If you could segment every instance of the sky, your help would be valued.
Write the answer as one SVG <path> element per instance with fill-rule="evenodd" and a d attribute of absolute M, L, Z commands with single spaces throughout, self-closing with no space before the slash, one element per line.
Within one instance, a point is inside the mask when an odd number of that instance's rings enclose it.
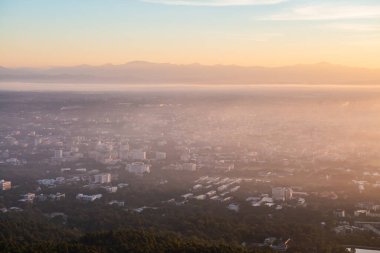
<path fill-rule="evenodd" d="M 31 67 L 68 66 L 86 64 L 96 65 L 109 64 L 120 64 L 137 60 L 183 64 L 197 63 L 211 65 L 218 64 L 252 66 L 276 66 L 325 62 L 353 66 L 372 68 L 380 68 L 380 0 L 198 0 L 0 0 L 0 65 L 7 67 Z"/>

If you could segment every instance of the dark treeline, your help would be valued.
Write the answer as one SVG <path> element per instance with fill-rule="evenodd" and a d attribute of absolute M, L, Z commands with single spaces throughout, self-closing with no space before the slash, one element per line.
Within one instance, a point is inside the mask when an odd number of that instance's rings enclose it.
<path fill-rule="evenodd" d="M 200 217 L 197 223 L 190 216 L 187 223 L 194 223 L 186 226 L 193 231 L 171 232 L 158 224 L 146 228 L 143 219 L 139 220 L 142 226 L 125 226 L 105 231 L 101 229 L 94 229 L 90 231 L 71 225 L 64 225 L 58 220 L 49 220 L 41 214 L 32 211 L 31 212 L 0 214 L 0 252 L 11 253 L 37 252 L 42 253 L 78 253 L 85 252 L 100 253 L 133 252 L 221 252 L 245 252 L 260 253 L 273 252 L 268 248 L 253 248 L 248 242 L 244 248 L 240 241 L 230 238 L 235 238 L 234 232 L 245 231 L 248 227 L 240 227 L 237 223 L 236 228 L 232 229 L 231 235 L 222 234 L 221 230 L 216 226 L 227 226 L 222 220 L 214 221 L 208 220 L 204 217 Z M 345 252 L 336 242 L 311 225 L 294 224 L 294 228 L 291 232 L 296 240 L 287 252 L 294 253 L 312 252 L 333 253 Z M 207 237 L 205 231 L 211 231 L 199 225 L 204 223 L 215 232 L 212 236 Z M 283 229 L 289 229 L 290 225 L 282 228 L 278 227 L 279 231 Z M 136 219 L 136 225 L 138 217 L 134 216 L 128 218 Z M 262 227 L 263 233 L 269 229 Z M 260 228 L 256 226 L 255 231 L 259 232 Z M 101 225 L 101 214 L 98 218 Z M 220 235 L 219 239 L 215 239 L 216 235 Z M 97 223 L 95 218 L 91 223 Z M 101 209 L 96 210 L 101 213 Z"/>

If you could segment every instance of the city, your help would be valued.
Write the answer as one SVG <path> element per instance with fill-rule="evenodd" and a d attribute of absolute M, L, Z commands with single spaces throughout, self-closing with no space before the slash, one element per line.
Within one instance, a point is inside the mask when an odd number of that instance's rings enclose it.
<path fill-rule="evenodd" d="M 128 0 L 0 0 L 0 253 L 356 253 L 380 253 L 380 0 Z"/>
<path fill-rule="evenodd" d="M 35 93 L 2 93 L 1 125 L 0 162 L 1 193 L 0 198 L 0 218 L 7 219 L 32 213 L 57 226 L 89 232 L 105 228 L 119 229 L 124 226 L 153 228 L 157 227 L 191 236 L 190 226 L 196 226 L 197 236 L 210 240 L 223 239 L 249 249 L 269 248 L 278 252 L 300 248 L 312 249 L 316 247 L 314 239 L 308 243 L 296 228 L 319 234 L 324 245 L 362 245 L 379 247 L 380 229 L 380 201 L 378 197 L 380 186 L 380 166 L 375 163 L 380 151 L 378 142 L 372 140 L 354 141 L 350 131 L 355 127 L 348 117 L 343 123 L 324 114 L 325 108 L 315 111 L 313 117 L 318 116 L 318 121 L 303 122 L 306 113 L 317 103 L 323 102 L 332 114 L 345 110 L 367 118 L 369 124 L 362 127 L 371 127 L 372 111 L 363 116 L 360 106 L 347 109 L 346 98 L 355 104 L 364 103 L 362 92 L 358 95 L 356 90 L 341 91 L 341 98 L 328 98 L 324 94 L 308 100 L 306 108 L 297 110 L 293 109 L 309 91 L 292 90 L 291 94 L 279 95 L 263 87 L 231 94 L 204 92 L 153 93 L 140 92 L 119 94 Z M 195 219 L 214 219 L 208 228 L 196 223 L 186 224 L 192 219 L 187 212 L 206 212 Z M 265 121 L 265 112 L 273 112 L 271 119 L 277 123 Z M 220 219 L 227 223 L 222 228 L 212 224 Z M 263 92 L 268 96 L 267 100 L 255 100 Z M 332 134 L 334 138 L 333 144 L 329 140 Z M 283 219 L 291 223 L 288 228 Z M 334 128 L 341 128 L 339 135 Z M 374 100 L 375 108 L 379 104 Z M 210 229 L 217 230 L 209 234 Z M 139 220 L 139 226 L 134 225 Z"/>

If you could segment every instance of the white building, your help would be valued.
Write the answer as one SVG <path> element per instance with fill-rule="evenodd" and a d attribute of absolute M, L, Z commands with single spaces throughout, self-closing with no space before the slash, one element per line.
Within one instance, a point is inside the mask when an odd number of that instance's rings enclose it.
<path fill-rule="evenodd" d="M 142 162 L 135 162 L 131 164 L 128 164 L 126 169 L 127 169 L 128 172 L 139 175 L 142 175 L 146 173 L 150 173 L 150 167 L 149 165 Z"/>
<path fill-rule="evenodd" d="M 112 182 L 111 181 L 111 174 L 109 173 L 104 173 L 100 174 L 94 175 L 94 183 L 104 184 Z"/>
<path fill-rule="evenodd" d="M 223 162 L 217 162 L 215 166 L 215 168 L 216 170 L 228 172 L 234 169 L 235 167 L 233 163 Z"/>
<path fill-rule="evenodd" d="M 155 156 L 157 160 L 165 160 L 167 155 L 166 154 L 165 152 L 156 152 L 156 155 Z"/>
<path fill-rule="evenodd" d="M 122 201 L 113 200 L 107 203 L 110 205 L 115 205 L 121 207 L 122 207 L 126 204 L 124 203 L 126 202 Z"/>
<path fill-rule="evenodd" d="M 34 200 L 36 196 L 35 193 L 28 193 L 24 195 L 22 195 L 23 198 L 18 201 L 25 202 L 33 202 L 33 200 Z"/>
<path fill-rule="evenodd" d="M 5 160 L 7 164 L 13 165 L 14 166 L 21 165 L 21 161 L 19 159 L 15 158 L 10 158 Z"/>
<path fill-rule="evenodd" d="M 238 212 L 239 210 L 239 205 L 237 204 L 232 203 L 228 205 L 227 208 L 232 211 Z"/>
<path fill-rule="evenodd" d="M 207 192 L 206 194 L 209 198 L 215 195 L 216 195 L 216 191 L 214 190 Z"/>
<path fill-rule="evenodd" d="M 125 144 L 120 145 L 120 150 L 123 151 L 129 151 L 130 149 L 130 145 L 127 143 L 123 143 Z"/>
<path fill-rule="evenodd" d="M 107 186 L 103 188 L 105 189 L 107 193 L 116 193 L 118 189 L 118 187 L 114 186 Z"/>
<path fill-rule="evenodd" d="M 293 192 L 291 188 L 283 187 L 275 187 L 273 188 L 272 189 L 272 197 L 274 201 L 287 201 L 291 199 L 292 199 L 292 192 Z"/>
<path fill-rule="evenodd" d="M 188 193 L 180 196 L 186 199 L 191 198 L 189 197 L 193 197 L 194 194 L 192 193 Z"/>
<path fill-rule="evenodd" d="M 59 159 L 63 158 L 63 150 L 55 150 L 54 154 L 54 158 Z"/>
<path fill-rule="evenodd" d="M 238 191 L 240 188 L 239 184 L 238 186 L 236 186 L 230 189 L 231 194 L 233 192 L 234 192 Z"/>
<path fill-rule="evenodd" d="M 368 211 L 366 215 L 368 217 L 373 217 L 380 218 L 380 213 L 376 212 L 378 213 L 374 212 Z"/>
<path fill-rule="evenodd" d="M 76 199 L 81 201 L 88 202 L 92 202 L 98 199 L 102 198 L 102 194 L 90 195 L 78 194 L 76 197 Z"/>
<path fill-rule="evenodd" d="M 77 172 L 79 172 L 84 173 L 88 170 L 85 168 L 79 168 L 74 170 Z"/>
<path fill-rule="evenodd" d="M 36 196 L 36 199 L 41 202 L 46 201 L 48 198 L 49 197 L 45 194 L 40 194 Z"/>
<path fill-rule="evenodd" d="M 333 213 L 335 217 L 340 218 L 344 218 L 346 216 L 345 211 L 346 210 L 341 209 L 337 209 L 336 211 L 335 209 Z"/>
<path fill-rule="evenodd" d="M 56 184 L 56 180 L 54 179 L 39 179 L 41 180 L 37 180 L 37 182 L 39 185 L 48 186 L 46 187 L 50 186 L 54 186 Z"/>
<path fill-rule="evenodd" d="M 128 154 L 128 158 L 132 160 L 146 160 L 146 152 L 145 152 L 141 150 L 131 150 Z"/>
<path fill-rule="evenodd" d="M 195 200 L 205 200 L 206 199 L 206 195 L 199 195 L 193 198 L 197 199 Z"/>
<path fill-rule="evenodd" d="M 4 191 L 12 189 L 11 188 L 11 181 L 0 180 L 0 190 Z"/>
<path fill-rule="evenodd" d="M 71 170 L 71 168 L 61 168 L 61 173 L 68 172 L 72 171 Z"/>
<path fill-rule="evenodd" d="M 202 188 L 204 187 L 200 184 L 197 184 L 193 186 L 193 190 L 197 190 Z"/>
<path fill-rule="evenodd" d="M 180 159 L 182 161 L 186 161 L 190 160 L 191 157 L 190 152 L 187 151 L 187 152 L 181 154 Z"/>
<path fill-rule="evenodd" d="M 358 210 L 354 211 L 354 216 L 357 217 L 362 216 L 366 216 L 368 212 L 368 210 Z"/>
<path fill-rule="evenodd" d="M 48 199 L 52 201 L 59 201 L 65 199 L 66 196 L 65 193 L 59 193 L 59 192 L 55 194 L 50 194 L 48 195 L 44 194 L 40 194 L 36 196 L 36 198 L 37 200 L 42 202 L 48 200 Z"/>
<path fill-rule="evenodd" d="M 42 143 L 42 139 L 37 137 L 37 138 L 34 139 L 34 146 L 37 146 Z"/>
<path fill-rule="evenodd" d="M 182 165 L 182 169 L 186 171 L 196 171 L 196 164 L 192 163 L 185 163 Z"/>
<path fill-rule="evenodd" d="M 122 159 L 128 159 L 128 155 L 130 147 L 129 148 L 129 144 L 124 144 L 120 146 L 119 151 L 119 158 Z"/>

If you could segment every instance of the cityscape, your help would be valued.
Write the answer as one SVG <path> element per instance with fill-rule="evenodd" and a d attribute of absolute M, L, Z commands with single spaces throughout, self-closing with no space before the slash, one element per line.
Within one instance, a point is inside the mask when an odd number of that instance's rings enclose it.
<path fill-rule="evenodd" d="M 0 0 L 0 253 L 372 253 L 380 253 L 380 0 L 101 0 Z"/>
<path fill-rule="evenodd" d="M 335 253 L 343 245 L 356 245 L 376 248 L 379 244 L 380 228 L 380 201 L 378 197 L 380 182 L 378 127 L 378 118 L 374 116 L 380 105 L 377 99 L 368 100 L 368 93 L 348 88 L 338 89 L 339 97 L 326 97 L 327 91 L 321 88 L 300 89 L 294 86 L 291 92 L 283 94 L 264 87 L 249 87 L 244 90 L 217 94 L 213 91 L 146 92 L 95 94 L 61 93 L 2 93 L 0 159 L 1 186 L 0 215 L 4 219 L 32 213 L 59 228 L 93 231 L 106 227 L 117 230 L 126 225 L 149 228 L 160 227 L 190 236 L 194 235 L 185 219 L 208 220 L 210 227 L 197 226 L 195 235 L 214 240 L 222 239 L 250 250 L 270 249 L 279 252 L 329 246 Z M 356 117 L 361 117 L 360 128 L 368 134 L 372 131 L 372 137 L 365 139 L 357 135 Z M 318 233 L 322 245 L 317 245 L 313 238 L 306 242 L 304 233 Z M 321 93 L 305 101 L 304 97 L 314 93 L 316 89 Z M 351 115 L 343 119 L 331 116 L 338 113 Z M 363 104 L 371 104 L 372 110 L 362 111 Z M 370 94 L 379 94 L 375 88 Z M 319 120 L 306 120 L 310 116 Z M 193 219 L 189 217 L 200 211 Z M 296 231 L 297 226 L 305 232 Z M 307 115 L 311 109 L 314 115 Z M 300 103 L 305 106 L 297 109 Z"/>

